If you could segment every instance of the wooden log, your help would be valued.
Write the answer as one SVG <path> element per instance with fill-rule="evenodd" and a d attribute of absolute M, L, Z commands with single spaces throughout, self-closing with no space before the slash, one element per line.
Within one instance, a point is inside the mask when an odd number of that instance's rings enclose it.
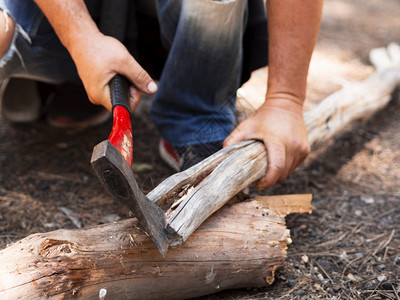
<path fill-rule="evenodd" d="M 391 99 L 391 95 L 400 82 L 400 46 L 396 44 L 391 44 L 386 48 L 373 49 L 370 53 L 371 60 L 377 71 L 363 81 L 349 84 L 326 98 L 314 108 L 304 113 L 304 119 L 307 127 L 309 140 L 310 144 L 314 146 L 323 143 L 339 133 L 349 126 L 353 121 L 367 121 L 372 115 L 386 106 Z"/>
<path fill-rule="evenodd" d="M 168 209 L 167 220 L 171 246 L 177 246 L 183 243 L 204 220 L 221 207 L 233 196 L 249 184 L 261 178 L 267 169 L 266 151 L 262 143 L 255 141 L 246 141 L 220 151 L 187 171 L 175 175 L 163 182 L 148 195 L 151 200 Z M 387 48 L 374 49 L 371 53 L 371 59 L 377 70 L 373 75 L 361 82 L 350 84 L 326 98 L 314 108 L 304 113 L 304 117 L 308 132 L 309 142 L 313 146 L 323 143 L 344 130 L 354 121 L 365 120 L 374 113 L 386 106 L 390 99 L 391 94 L 400 82 L 400 45 L 392 44 Z M 171 202 L 165 206 L 167 197 Z M 207 165 L 213 167 L 207 169 Z M 197 171 L 208 169 L 203 172 Z"/>
<path fill-rule="evenodd" d="M 226 206 L 211 217 L 180 247 L 171 250 L 164 261 L 152 241 L 138 226 L 136 219 L 130 219 L 86 229 L 62 230 L 32 235 L 16 243 L 0 252 L 0 299 L 69 299 L 73 298 L 88 299 L 101 299 L 100 295 L 107 295 L 102 299 L 183 299 L 212 293 L 229 288 L 258 287 L 274 281 L 274 270 L 282 265 L 286 256 L 287 245 L 291 240 L 283 217 L 265 208 L 269 200 L 262 199 Z M 310 196 L 300 210 L 310 211 Z M 293 202 L 297 195 L 286 203 Z"/>

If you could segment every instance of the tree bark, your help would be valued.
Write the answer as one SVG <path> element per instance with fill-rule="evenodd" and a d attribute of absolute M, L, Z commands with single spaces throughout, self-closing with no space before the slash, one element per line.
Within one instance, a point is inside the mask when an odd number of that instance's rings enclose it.
<path fill-rule="evenodd" d="M 130 219 L 86 229 L 62 230 L 32 235 L 16 243 L 0 252 L 0 299 L 69 299 L 73 298 L 88 299 L 101 299 L 100 295 L 106 294 L 103 299 L 183 299 L 212 293 L 229 288 L 256 287 L 265 285 L 265 281 L 272 283 L 274 279 L 274 271 L 283 264 L 286 254 L 287 245 L 291 240 L 283 217 L 265 208 L 270 200 L 263 198 L 246 202 L 236 203 L 231 206 L 226 206 L 211 217 L 180 247 L 171 250 L 164 261 L 152 241 L 138 226 L 136 219 Z M 299 211 L 311 211 L 311 195 L 298 196 L 305 199 Z M 295 206 L 296 196 L 289 201 L 283 197 L 279 206 L 283 207 L 287 204 L 291 207 Z"/>

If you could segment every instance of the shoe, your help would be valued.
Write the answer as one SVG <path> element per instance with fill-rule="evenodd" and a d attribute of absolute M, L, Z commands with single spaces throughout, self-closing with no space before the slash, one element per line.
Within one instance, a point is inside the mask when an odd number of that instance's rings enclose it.
<path fill-rule="evenodd" d="M 159 150 L 160 155 L 165 162 L 172 168 L 177 171 L 183 171 L 189 168 L 203 160 L 221 149 L 222 149 L 222 141 L 218 142 L 199 144 L 190 145 L 178 147 L 173 146 L 163 139 L 160 139 Z"/>
<path fill-rule="evenodd" d="M 54 127 L 68 129 L 93 127 L 101 124 L 105 122 L 110 118 L 112 114 L 102 106 L 97 106 L 93 104 L 88 100 L 87 95 L 82 85 L 65 84 L 55 88 L 54 93 L 50 96 L 48 106 L 46 110 L 46 119 L 49 124 Z"/>
<path fill-rule="evenodd" d="M 36 121 L 40 118 L 42 111 L 42 100 L 40 96 L 38 85 L 36 81 L 22 78 L 10 78 L 2 81 L 0 88 L 0 107 L 1 117 L 13 123 L 24 123 Z"/>
<path fill-rule="evenodd" d="M 170 145 L 165 139 L 161 138 L 159 144 L 159 152 L 160 156 L 168 166 L 169 166 L 173 169 L 178 172 L 180 171 L 181 160 L 179 155 L 173 146 Z"/>

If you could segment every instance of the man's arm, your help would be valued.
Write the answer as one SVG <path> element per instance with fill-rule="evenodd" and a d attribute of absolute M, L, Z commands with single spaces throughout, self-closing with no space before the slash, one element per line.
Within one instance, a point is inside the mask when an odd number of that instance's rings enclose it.
<path fill-rule="evenodd" d="M 132 84 L 131 91 L 131 105 L 133 110 L 137 105 L 140 98 L 140 92 L 151 93 L 156 92 L 157 87 L 145 70 L 139 65 L 129 53 L 122 43 L 111 37 L 106 36 L 101 33 L 90 16 L 83 0 L 35 0 L 46 16 L 56 32 L 62 43 L 68 50 L 74 61 L 89 98 L 94 104 L 100 104 L 110 110 L 111 108 L 110 94 L 108 84 L 113 77 L 118 73 L 123 75 L 128 78 Z"/>
<path fill-rule="evenodd" d="M 241 123 L 237 127 L 225 141 L 224 146 L 228 146 L 241 140 L 250 139 L 257 139 L 263 141 L 268 152 L 268 167 L 266 175 L 256 184 L 259 189 L 268 187 L 285 178 L 297 167 L 301 164 L 310 151 L 305 124 L 303 118 L 303 105 L 305 98 L 307 77 L 310 59 L 317 39 L 322 10 L 323 0 L 268 0 L 267 4 L 269 35 L 269 70 L 267 94 L 263 105 L 253 114 Z"/>

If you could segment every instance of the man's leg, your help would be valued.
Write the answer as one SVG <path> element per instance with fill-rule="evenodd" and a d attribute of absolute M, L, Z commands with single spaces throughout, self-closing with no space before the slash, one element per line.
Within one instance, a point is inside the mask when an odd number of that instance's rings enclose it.
<path fill-rule="evenodd" d="M 33 0 L 0 0 L 0 20 L 3 16 L 0 26 L 1 49 L 5 52 L 0 60 L 0 112 L 2 117 L 12 122 L 31 122 L 37 120 L 42 115 L 44 99 L 40 97 L 38 81 L 51 84 L 47 89 L 51 89 L 53 95 L 46 108 L 48 122 L 53 126 L 64 127 L 89 126 L 98 124 L 108 119 L 109 113 L 101 107 L 94 106 L 88 100 L 83 87 L 78 92 L 71 95 L 72 88 L 64 89 L 60 84 L 71 83 L 75 86 L 82 86 L 75 66 L 68 52 L 59 40 L 51 26 L 39 8 Z M 10 33 L 14 27 L 14 34 Z"/>
<path fill-rule="evenodd" d="M 4 2 L 1 2 L 0 23 L 0 63 L 1 69 L 0 108 L 1 116 L 6 119 L 17 122 L 22 121 L 33 121 L 39 117 L 41 105 L 39 97 L 37 95 L 38 93 L 36 84 L 34 81 L 25 79 L 10 79 L 11 71 L 13 69 L 17 70 L 21 65 L 16 57 L 15 41 L 17 37 L 16 24 L 9 14 L 6 6 Z"/>
<path fill-rule="evenodd" d="M 0 81 L 1 85 L 0 92 L 0 112 L 2 117 L 12 122 L 30 122 L 40 118 L 42 103 L 39 93 L 37 81 L 41 81 L 49 83 L 59 83 L 67 79 L 78 78 L 74 69 L 72 62 L 67 62 L 69 53 L 59 54 L 56 44 L 57 39 L 49 24 L 47 25 L 40 10 L 32 0 L 22 0 L 18 1 L 8 0 L 0 0 Z"/>
<path fill-rule="evenodd" d="M 236 91 L 239 87 L 242 61 L 242 38 L 244 30 L 247 1 L 237 0 L 216 1 L 202 0 L 157 0 L 157 6 L 163 41 L 170 51 L 159 84 L 159 90 L 155 97 L 152 111 L 152 115 L 162 136 L 178 150 L 186 149 L 188 145 L 196 148 L 196 152 L 204 152 L 205 156 L 200 153 L 191 154 L 191 162 L 186 167 L 201 160 L 222 146 L 222 142 L 234 127 L 234 115 L 236 95 Z"/>

